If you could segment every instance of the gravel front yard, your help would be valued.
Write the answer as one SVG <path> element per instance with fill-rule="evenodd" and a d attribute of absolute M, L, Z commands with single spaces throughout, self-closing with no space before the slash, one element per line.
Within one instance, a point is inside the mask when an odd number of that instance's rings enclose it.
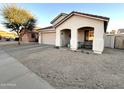
<path fill-rule="evenodd" d="M 90 54 L 78 52 L 74 52 L 69 50 L 63 49 L 56 49 L 50 46 L 36 45 L 28 45 L 24 46 L 20 46 L 22 47 L 15 46 L 11 47 L 13 46 L 1 46 L 2 49 L 12 56 L 17 59 L 23 64 L 38 75 L 43 78 L 56 88 L 124 88 L 124 50 L 112 49 L 105 49 L 104 53 L 102 55 Z"/>

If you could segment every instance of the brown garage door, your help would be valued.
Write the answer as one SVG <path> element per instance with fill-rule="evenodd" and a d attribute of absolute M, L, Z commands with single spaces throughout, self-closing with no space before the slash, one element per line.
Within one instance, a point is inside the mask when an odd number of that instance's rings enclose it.
<path fill-rule="evenodd" d="M 124 36 L 116 36 L 115 39 L 115 48 L 124 49 Z"/>
<path fill-rule="evenodd" d="M 55 45 L 55 40 L 56 36 L 55 32 L 51 32 L 47 33 L 42 33 L 42 43 L 45 44 Z"/>

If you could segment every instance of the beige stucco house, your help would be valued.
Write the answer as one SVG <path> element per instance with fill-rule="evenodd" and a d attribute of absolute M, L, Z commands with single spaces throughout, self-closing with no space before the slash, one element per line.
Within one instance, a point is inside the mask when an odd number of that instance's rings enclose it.
<path fill-rule="evenodd" d="M 33 42 L 38 42 L 38 32 L 25 32 L 25 33 L 22 37 L 22 42 L 26 43 Z"/>
<path fill-rule="evenodd" d="M 90 46 L 94 52 L 95 53 L 101 54 L 103 52 L 104 48 L 104 34 L 106 31 L 109 19 L 110 18 L 106 17 L 95 15 L 85 13 L 77 12 L 74 11 L 68 14 L 62 13 L 60 14 L 51 21 L 52 26 L 47 27 L 40 29 L 39 38 L 39 43 L 45 44 L 49 44 L 54 45 L 58 47 L 62 47 L 66 46 L 70 47 L 71 50 L 77 50 L 80 44 L 81 44 L 85 46 Z"/>

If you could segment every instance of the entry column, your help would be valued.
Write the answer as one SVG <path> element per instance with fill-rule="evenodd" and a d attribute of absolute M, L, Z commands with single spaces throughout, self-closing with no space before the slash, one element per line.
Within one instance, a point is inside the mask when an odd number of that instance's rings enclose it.
<path fill-rule="evenodd" d="M 94 53 L 101 54 L 102 54 L 102 53 L 104 49 L 104 29 L 103 25 L 101 26 L 99 26 L 95 28 L 94 33 L 93 45 L 93 49 Z"/>
<path fill-rule="evenodd" d="M 38 39 L 38 43 L 41 44 L 41 32 L 37 33 L 39 34 Z"/>
<path fill-rule="evenodd" d="M 56 29 L 56 46 L 60 47 L 61 45 L 61 31 Z"/>
<path fill-rule="evenodd" d="M 78 38 L 77 29 L 73 28 L 72 30 L 71 28 L 71 41 L 70 39 L 71 50 L 77 50 L 78 46 Z"/>

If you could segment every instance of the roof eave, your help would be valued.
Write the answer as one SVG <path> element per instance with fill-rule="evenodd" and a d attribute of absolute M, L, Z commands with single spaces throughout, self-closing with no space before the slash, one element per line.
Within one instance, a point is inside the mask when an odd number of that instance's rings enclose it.
<path fill-rule="evenodd" d="M 65 21 L 70 17 L 74 15 L 85 16 L 86 17 L 90 17 L 90 18 L 99 20 L 103 21 L 107 21 L 108 22 L 110 18 L 106 17 L 103 18 L 93 17 L 89 15 L 90 16 L 86 15 L 82 15 L 77 12 L 73 12 L 75 11 L 71 12 L 71 13 L 67 15 L 68 16 L 64 18 L 53 27 L 55 27 L 59 26 L 62 22 L 63 24 L 63 21 Z"/>
<path fill-rule="evenodd" d="M 52 24 L 59 18 L 63 15 L 69 15 L 65 13 L 60 13 L 58 16 L 53 19 L 50 23 Z"/>

